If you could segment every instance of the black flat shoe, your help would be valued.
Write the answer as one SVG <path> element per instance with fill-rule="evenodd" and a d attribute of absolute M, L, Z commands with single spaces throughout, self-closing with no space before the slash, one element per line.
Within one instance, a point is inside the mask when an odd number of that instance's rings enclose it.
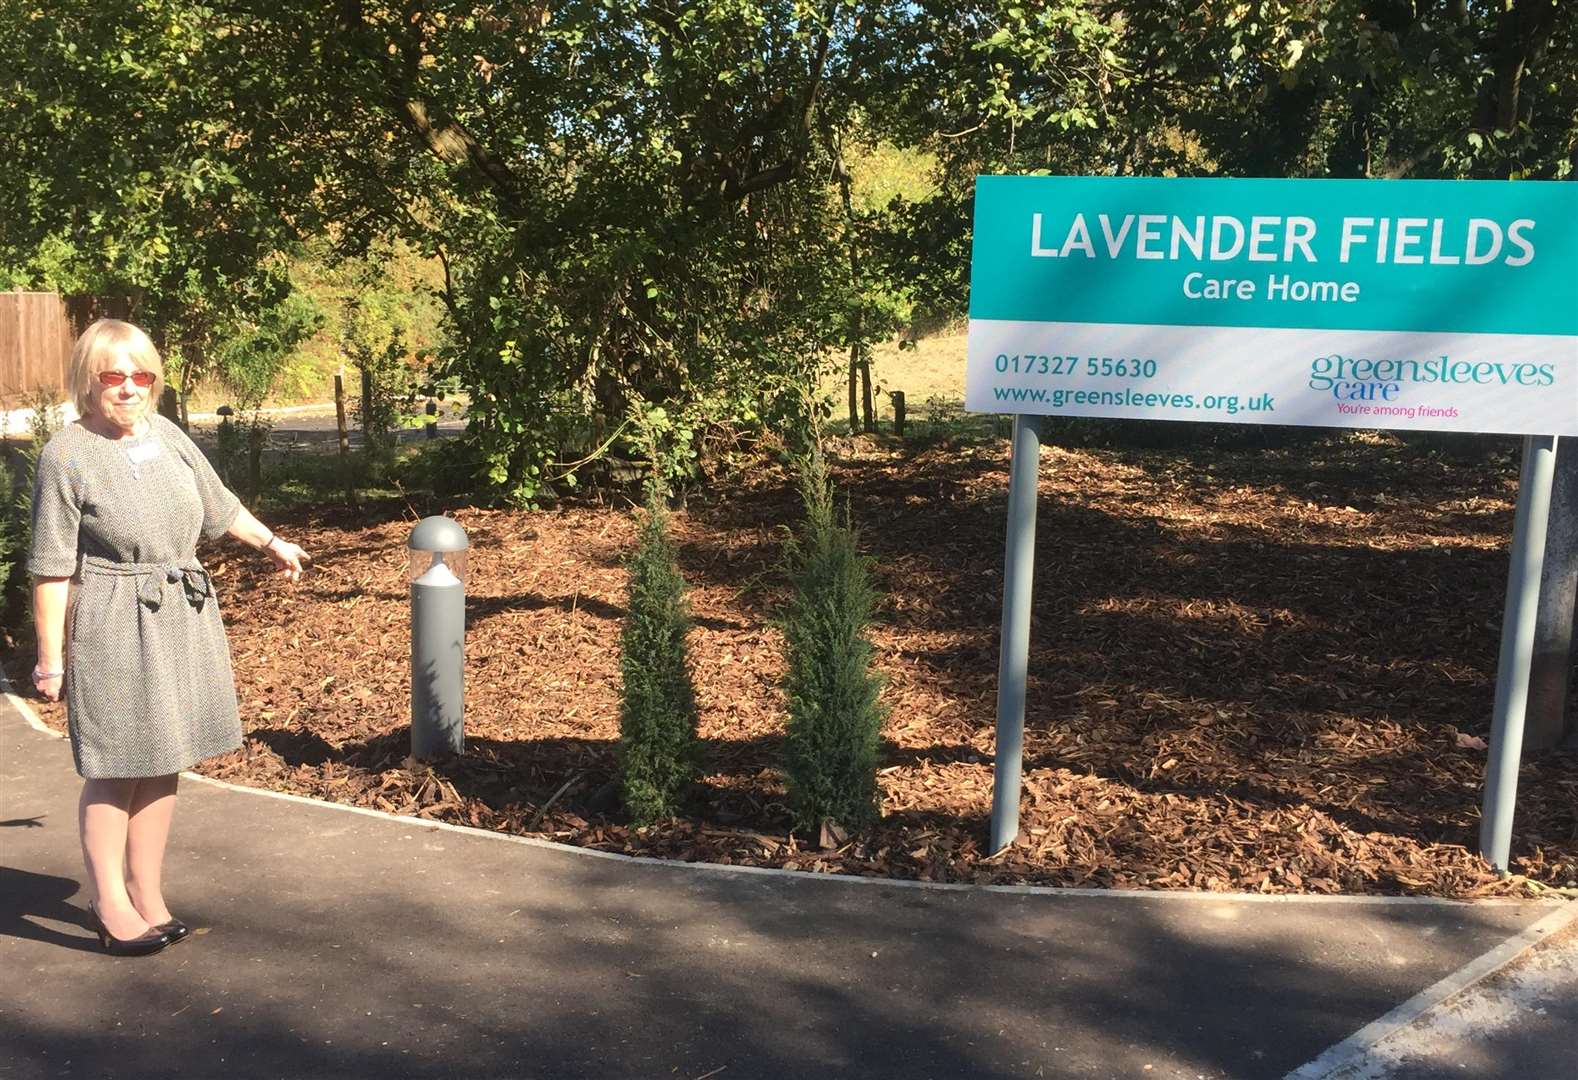
<path fill-rule="evenodd" d="M 90 903 L 89 910 L 94 920 L 99 943 L 102 949 L 113 956 L 132 957 L 149 955 L 159 951 L 171 944 L 173 939 L 169 935 L 158 928 L 153 928 L 133 939 L 122 939 L 114 937 L 107 929 L 94 907 Z"/>
<path fill-rule="evenodd" d="M 167 922 L 157 925 L 151 929 L 165 934 L 170 939 L 169 943 L 173 944 L 183 940 L 190 935 L 191 931 L 189 926 L 177 918 L 173 918 Z"/>

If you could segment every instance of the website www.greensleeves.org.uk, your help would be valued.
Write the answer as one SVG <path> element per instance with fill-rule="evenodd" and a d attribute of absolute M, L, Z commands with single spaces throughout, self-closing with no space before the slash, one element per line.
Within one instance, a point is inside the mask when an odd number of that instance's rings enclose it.
<path fill-rule="evenodd" d="M 1059 388 L 994 386 L 995 397 L 999 402 L 1024 404 L 1029 403 L 1049 405 L 1053 408 L 1096 406 L 1107 408 L 1132 408 L 1141 412 L 1159 409 L 1174 409 L 1218 411 L 1228 415 L 1236 415 L 1241 411 L 1267 413 L 1273 412 L 1275 407 L 1274 396 L 1266 392 L 1258 395 L 1210 394 L 1198 397 L 1189 393 L 1169 393 L 1165 391 L 1109 390 L 1088 390 Z"/>

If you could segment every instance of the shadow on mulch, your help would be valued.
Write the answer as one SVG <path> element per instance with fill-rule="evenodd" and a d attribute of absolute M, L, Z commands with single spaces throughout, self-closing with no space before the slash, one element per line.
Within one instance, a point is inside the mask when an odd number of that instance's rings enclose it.
<path fill-rule="evenodd" d="M 551 798 L 565 810 L 612 815 L 619 811 L 618 793 L 603 789 L 617 780 L 616 740 L 559 738 L 506 741 L 468 736 L 464 753 L 421 762 L 412 759 L 409 730 L 403 729 L 337 747 L 311 732 L 278 728 L 253 728 L 246 737 L 273 752 L 285 769 L 336 767 L 361 771 L 368 776 L 399 770 L 440 777 L 462 797 L 479 800 L 495 811 L 536 810 Z M 700 739 L 699 746 L 710 776 L 725 781 L 733 778 L 761 776 L 781 759 L 783 736 L 775 734 L 749 740 Z M 696 785 L 693 801 L 700 816 L 716 823 L 739 815 L 729 807 L 732 794 L 727 787 L 704 781 Z"/>

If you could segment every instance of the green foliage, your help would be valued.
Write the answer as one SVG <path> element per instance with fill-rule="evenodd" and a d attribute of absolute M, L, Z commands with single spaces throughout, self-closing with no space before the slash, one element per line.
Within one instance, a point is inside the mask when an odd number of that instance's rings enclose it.
<path fill-rule="evenodd" d="M 783 684 L 788 706 L 785 771 L 797 828 L 814 831 L 825 821 L 850 829 L 871 823 L 878 815 L 876 775 L 879 733 L 886 711 L 879 701 L 882 679 L 873 669 L 874 651 L 867 632 L 877 598 L 869 577 L 870 559 L 860 555 L 846 506 L 843 524 L 837 520 L 827 468 L 819 450 L 814 449 L 800 461 L 800 484 L 806 517 L 800 536 L 789 544 L 789 568 L 794 594 L 781 618 L 788 660 Z"/>
<path fill-rule="evenodd" d="M 746 0 L 674 6 L 623 0 L 326 4 L 296 0 L 211 5 L 190 0 L 0 0 L 0 159 L 22 165 L 0 171 L 0 284 L 126 296 L 169 354 L 175 384 L 190 387 L 226 367 L 232 343 L 273 318 L 287 324 L 293 275 L 329 316 L 319 351 L 358 333 L 332 323 L 354 293 L 366 313 L 382 305 L 351 279 L 380 276 L 406 300 L 361 345 L 380 356 L 394 331 L 436 363 L 420 380 L 466 392 L 472 417 L 463 455 L 487 494 L 522 504 L 549 498 L 596 451 L 639 461 L 639 417 L 657 408 L 672 422 L 673 482 L 700 475 L 708 446 L 808 421 L 805 391 L 906 323 L 936 325 L 964 314 L 974 176 L 991 172 L 1564 178 L 1578 161 L 1578 5 L 1537 0 L 1400 4 L 1357 0 L 1060 0 L 1056 3 Z"/>
<path fill-rule="evenodd" d="M 240 89 L 260 100 L 283 94 L 265 70 L 222 54 L 213 9 L 177 0 L 66 0 L 42 6 L 21 0 L 0 0 L 0 156 L 17 167 L 0 170 L 0 262 L 10 285 L 122 298 L 170 357 L 171 385 L 189 387 L 213 370 L 214 354 L 241 324 L 276 306 L 288 293 L 288 280 L 275 256 L 294 241 L 297 228 L 312 228 L 312 175 L 299 169 L 263 129 L 237 130 L 227 118 L 232 94 Z"/>
<path fill-rule="evenodd" d="M 363 473 L 367 483 L 383 484 L 394 461 L 398 430 L 415 422 L 410 414 L 420 383 L 430 381 L 425 354 L 412 355 L 411 341 L 432 344 L 436 332 L 417 280 L 419 268 L 402 245 L 381 243 L 367 258 L 349 258 L 321 271 L 316 283 L 320 294 L 341 298 L 335 322 L 339 334 L 338 351 L 355 369 L 345 389 L 355 418 L 364 435 Z"/>
<path fill-rule="evenodd" d="M 699 425 L 694 410 L 676 410 L 677 416 L 664 407 L 637 400 L 631 402 L 629 423 L 624 426 L 630 434 L 621 440 L 626 446 L 644 449 L 641 465 L 648 473 L 649 496 L 665 499 L 675 494 L 689 481 L 695 477 L 698 465 L 697 429 Z"/>
<path fill-rule="evenodd" d="M 234 396 L 234 404 L 242 411 L 256 411 L 270 395 L 291 357 L 301 345 L 322 327 L 325 321 L 324 314 L 310 297 L 293 290 L 279 303 L 262 311 L 256 320 L 239 325 L 235 334 L 218 348 L 216 366 L 220 377 Z"/>
<path fill-rule="evenodd" d="M 31 590 L 29 576 L 21 571 L 31 546 L 31 527 L 33 484 L 39 455 L 60 424 L 58 408 L 46 395 L 30 398 L 29 442 L 18 454 L 11 454 L 0 447 L 0 612 L 5 612 L 7 625 L 21 625 L 30 619 Z"/>
<path fill-rule="evenodd" d="M 333 221 L 330 238 L 339 256 L 366 257 L 379 237 L 393 236 L 443 266 L 437 292 L 450 319 L 439 372 L 471 398 L 471 452 L 489 492 L 518 503 L 539 499 L 565 466 L 629 420 L 637 401 L 663 408 L 697 448 L 736 426 L 764 426 L 796 409 L 803 387 L 815 383 L 827 348 L 846 337 L 853 298 L 843 266 L 846 246 L 830 167 L 832 147 L 850 112 L 863 5 L 810 9 L 795 0 L 750 0 L 669 10 L 629 0 L 578 0 L 555 6 L 356 4 L 133 5 L 113 9 L 134 61 L 146 52 L 156 68 L 170 47 L 158 33 L 172 7 L 180 16 L 190 91 L 179 100 L 208 103 L 209 119 L 228 134 L 220 156 L 287 223 Z"/>
<path fill-rule="evenodd" d="M 300 346 L 324 325 L 325 315 L 311 297 L 293 290 L 279 303 L 262 311 L 255 321 L 239 323 L 234 336 L 217 346 L 214 368 L 223 385 L 232 393 L 237 415 L 219 426 L 217 445 L 218 468 L 228 484 L 250 504 L 256 501 L 262 489 L 263 453 L 274 423 L 260 411 Z"/>
<path fill-rule="evenodd" d="M 641 528 L 639 545 L 630 562 L 628 607 L 622 634 L 622 697 L 619 760 L 624 803 L 633 821 L 640 825 L 677 814 L 697 771 L 697 712 L 685 640 L 691 623 L 684 598 L 684 584 L 675 561 L 675 551 L 667 533 L 666 516 L 654 482 Z"/>
<path fill-rule="evenodd" d="M 391 330 L 381 345 L 376 344 L 378 333 L 366 329 L 366 322 L 354 308 L 343 324 L 348 329 L 344 349 L 359 376 L 355 385 L 347 388 L 347 394 L 354 394 L 352 412 L 363 433 L 364 466 L 367 482 L 377 484 L 383 481 L 394 458 L 398 430 L 402 425 L 403 405 L 412 395 L 404 336 L 398 329 Z"/>
<path fill-rule="evenodd" d="M 869 63 L 868 123 L 899 148 L 936 155 L 935 192 L 894 203 L 897 227 L 887 233 L 887 258 L 910 287 L 923 321 L 933 323 L 964 315 L 973 177 L 985 173 L 1562 179 L 1578 167 L 1578 5 L 1537 0 L 1504 3 L 1376 3 L 1371 0 L 1165 0 L 1013 5 L 927 1 L 896 8 L 869 46 L 885 63 Z"/>
<path fill-rule="evenodd" d="M 0 443 L 0 611 L 10 611 L 13 592 L 12 578 L 21 561 L 25 534 L 20 528 L 17 502 L 19 486 L 8 454 Z"/>
<path fill-rule="evenodd" d="M 222 421 L 217 429 L 215 467 L 229 488 L 238 492 L 246 503 L 253 504 L 262 492 L 263 454 L 274 424 L 255 407 L 250 413 L 242 413 Z"/>
<path fill-rule="evenodd" d="M 845 148 L 846 164 L 850 170 L 854 203 L 859 210 L 869 212 L 885 210 L 897 202 L 901 204 L 923 201 L 936 192 L 937 156 L 930 151 L 900 147 L 886 140 L 868 141 L 872 136 L 857 130 L 850 138 Z"/>
<path fill-rule="evenodd" d="M 412 355 L 432 355 L 447 343 L 443 324 L 447 316 L 436 291 L 442 286 L 442 269 L 437 263 L 396 238 L 381 238 L 363 255 L 345 255 L 325 236 L 308 241 L 303 251 L 290 261 L 289 274 L 294 289 L 312 302 L 323 318 L 319 328 L 293 355 L 281 377 L 281 396 L 296 400 L 326 401 L 337 369 L 343 368 L 347 340 L 375 350 L 385 348 L 399 333 Z"/>
<path fill-rule="evenodd" d="M 307 452 L 284 456 L 269 463 L 255 506 L 259 516 L 265 520 L 284 514 L 322 508 L 327 504 L 345 501 L 346 491 L 344 469 L 337 454 Z M 357 503 L 365 509 L 378 503 L 392 501 L 403 509 L 407 504 L 414 505 L 418 513 L 438 512 L 449 504 L 439 505 L 430 499 L 422 500 L 422 493 L 406 491 L 387 486 L 363 486 L 356 490 Z M 411 448 L 402 448 L 391 475 L 401 475 L 402 458 Z M 446 498 L 453 495 L 455 487 L 440 489 Z"/>

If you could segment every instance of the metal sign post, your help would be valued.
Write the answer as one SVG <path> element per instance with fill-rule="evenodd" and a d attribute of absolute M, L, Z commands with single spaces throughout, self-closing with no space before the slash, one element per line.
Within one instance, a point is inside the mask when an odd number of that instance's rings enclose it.
<path fill-rule="evenodd" d="M 1482 814 L 1479 850 L 1496 871 L 1508 872 L 1511 838 L 1538 614 L 1540 587 L 1555 465 L 1557 439 L 1553 436 L 1527 436 L 1524 441 L 1519 493 L 1515 520 Z"/>
<path fill-rule="evenodd" d="M 1040 440 L 1040 419 L 1031 415 L 1014 416 L 1007 525 L 992 820 L 989 852 L 995 854 L 1012 842 L 1018 833 L 1027 673 L 1035 546 Z"/>

